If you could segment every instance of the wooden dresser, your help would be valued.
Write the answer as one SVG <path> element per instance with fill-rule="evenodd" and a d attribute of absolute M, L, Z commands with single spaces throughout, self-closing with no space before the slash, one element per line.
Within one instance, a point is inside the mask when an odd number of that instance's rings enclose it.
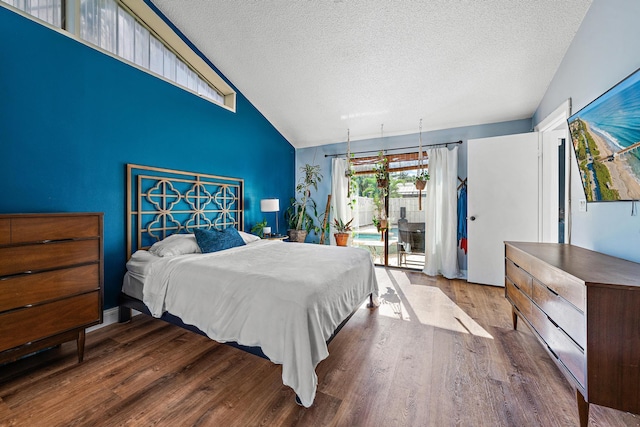
<path fill-rule="evenodd" d="M 546 349 L 570 383 L 575 387 L 581 426 L 588 426 L 589 402 L 633 413 L 640 413 L 640 264 L 609 256 L 572 245 L 541 243 L 505 242 L 506 264 L 505 293 L 512 306 L 514 329 L 519 317 L 524 320 Z"/>
<path fill-rule="evenodd" d="M 32 352 L 73 340 L 77 341 L 79 363 L 83 360 L 85 328 L 102 322 L 103 278 L 103 213 L 65 213 L 61 214 L 0 214 L 0 363 L 12 361 Z"/>

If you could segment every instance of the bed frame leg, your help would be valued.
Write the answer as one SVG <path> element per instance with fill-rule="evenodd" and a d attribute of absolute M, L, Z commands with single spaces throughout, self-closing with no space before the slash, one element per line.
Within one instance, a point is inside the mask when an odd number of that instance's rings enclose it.
<path fill-rule="evenodd" d="M 132 317 L 132 310 L 131 308 L 120 305 L 119 308 L 119 317 L 118 319 L 119 323 L 125 323 L 130 321 Z"/>
<path fill-rule="evenodd" d="M 367 308 L 375 308 L 375 306 L 373 302 L 373 294 L 370 294 L 369 297 L 369 303 L 367 304 Z"/>

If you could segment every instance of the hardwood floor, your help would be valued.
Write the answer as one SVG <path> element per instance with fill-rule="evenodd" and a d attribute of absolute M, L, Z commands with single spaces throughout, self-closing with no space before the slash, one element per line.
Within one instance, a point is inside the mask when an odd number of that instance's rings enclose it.
<path fill-rule="evenodd" d="M 128 324 L 111 325 L 87 334 L 85 361 L 78 365 L 73 343 L 0 368 L 0 426 L 82 426 L 86 425 L 235 426 L 275 425 L 320 426 L 578 426 L 578 414 L 573 391 L 525 325 L 518 332 L 512 329 L 510 307 L 503 295 L 503 289 L 427 277 L 421 274 L 381 268 L 377 271 L 383 302 L 377 310 L 360 309 L 329 346 L 330 356 L 317 367 L 319 382 L 315 404 L 308 410 L 295 404 L 293 391 L 281 383 L 281 366 L 145 316 L 137 316 Z M 640 416 L 591 405 L 590 426 L 640 426 Z"/>

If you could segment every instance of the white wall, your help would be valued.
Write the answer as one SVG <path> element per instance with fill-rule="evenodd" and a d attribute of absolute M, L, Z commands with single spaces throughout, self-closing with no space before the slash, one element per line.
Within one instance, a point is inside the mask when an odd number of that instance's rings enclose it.
<path fill-rule="evenodd" d="M 640 44 L 640 0 L 594 0 L 533 118 L 533 123 L 537 124 L 569 97 L 572 101 L 572 112 L 576 112 L 640 67 L 640 56 L 637 49 Z M 640 263 L 640 216 L 631 216 L 632 206 L 630 202 L 605 202 L 588 204 L 587 212 L 578 212 L 579 199 L 584 197 L 577 170 L 577 166 L 572 164 L 572 218 L 571 243 L 594 250 Z"/>

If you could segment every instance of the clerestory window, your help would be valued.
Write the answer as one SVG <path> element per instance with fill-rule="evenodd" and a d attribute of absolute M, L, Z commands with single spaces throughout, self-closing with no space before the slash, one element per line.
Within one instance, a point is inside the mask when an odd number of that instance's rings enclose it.
<path fill-rule="evenodd" d="M 235 112 L 235 91 L 199 56 L 156 14 L 141 0 L 0 0 L 0 4 L 5 3 L 29 15 L 76 36 L 90 45 L 106 52 L 117 58 L 164 79 Z"/>
<path fill-rule="evenodd" d="M 58 28 L 62 28 L 62 0 L 0 0 L 0 3 L 3 2 L 12 6 L 28 14 L 46 22 Z"/>

